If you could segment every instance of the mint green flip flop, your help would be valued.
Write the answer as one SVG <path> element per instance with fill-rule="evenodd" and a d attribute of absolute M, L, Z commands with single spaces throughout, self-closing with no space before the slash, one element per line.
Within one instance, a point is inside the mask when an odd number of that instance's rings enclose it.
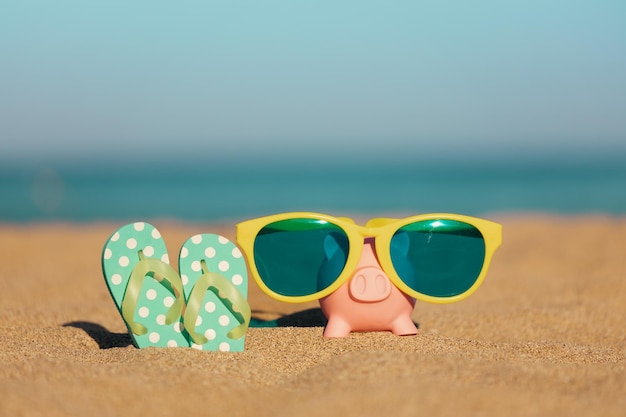
<path fill-rule="evenodd" d="M 181 249 L 179 257 L 179 269 L 187 300 L 187 306 L 184 315 L 185 330 L 191 347 L 202 350 L 223 351 L 243 351 L 246 332 L 251 318 L 251 311 L 247 299 L 248 284 L 247 265 L 238 247 L 225 237 L 213 234 L 198 234 L 188 239 Z"/>
<path fill-rule="evenodd" d="M 166 347 L 189 346 L 187 339 L 183 332 L 182 316 L 185 304 L 184 292 L 180 276 L 170 265 L 165 244 L 159 231 L 149 223 L 140 222 L 122 226 L 109 238 L 104 247 L 102 257 L 102 268 L 109 291 L 127 327 L 134 344 L 139 348 L 150 347 Z"/>

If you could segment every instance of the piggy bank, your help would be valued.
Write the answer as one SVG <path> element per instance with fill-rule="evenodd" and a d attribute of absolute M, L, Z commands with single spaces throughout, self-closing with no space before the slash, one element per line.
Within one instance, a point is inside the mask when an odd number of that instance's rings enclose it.
<path fill-rule="evenodd" d="M 364 243 L 362 254 L 356 269 L 350 278 L 334 292 L 319 300 L 322 311 L 328 320 L 324 333 L 325 337 L 333 338 L 348 336 L 351 331 L 390 331 L 397 335 L 413 335 L 417 333 L 417 329 L 410 317 L 415 304 L 415 299 L 401 292 L 390 280 L 380 266 L 376 257 L 373 239 L 367 238 Z"/>

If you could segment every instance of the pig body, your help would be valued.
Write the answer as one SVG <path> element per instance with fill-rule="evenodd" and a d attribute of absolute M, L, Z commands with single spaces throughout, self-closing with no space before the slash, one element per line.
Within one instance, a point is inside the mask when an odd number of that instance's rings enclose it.
<path fill-rule="evenodd" d="M 328 320 L 324 333 L 324 337 L 344 337 L 353 331 L 390 331 L 398 335 L 412 335 L 417 333 L 417 329 L 410 317 L 415 304 L 415 300 L 402 292 L 391 282 L 380 266 L 376 257 L 373 239 L 367 238 L 364 244 L 361 258 L 354 273 L 339 289 L 320 300 L 321 309 Z"/>

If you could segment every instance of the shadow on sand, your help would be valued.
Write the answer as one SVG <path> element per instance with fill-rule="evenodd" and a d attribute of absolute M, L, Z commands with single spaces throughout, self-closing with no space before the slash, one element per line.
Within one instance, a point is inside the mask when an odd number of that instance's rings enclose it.
<path fill-rule="evenodd" d="M 126 333 L 114 333 L 109 331 L 101 325 L 95 323 L 79 321 L 64 323 L 63 327 L 71 327 L 81 329 L 86 333 L 99 345 L 100 349 L 107 349 L 131 346 L 133 343 L 131 337 Z"/>
<path fill-rule="evenodd" d="M 251 320 L 250 327 L 312 327 L 325 326 L 327 321 L 320 308 L 315 308 L 283 316 L 274 320 L 261 320 L 254 315 L 268 312 L 254 311 L 253 316 Z M 102 326 L 96 323 L 81 321 L 75 321 L 63 324 L 63 327 L 70 327 L 82 330 L 97 343 L 100 349 L 122 348 L 134 345 L 128 333 L 112 333 Z"/>

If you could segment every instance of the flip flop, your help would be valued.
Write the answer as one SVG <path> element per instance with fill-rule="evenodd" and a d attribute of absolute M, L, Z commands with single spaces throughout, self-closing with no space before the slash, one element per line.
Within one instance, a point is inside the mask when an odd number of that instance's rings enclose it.
<path fill-rule="evenodd" d="M 109 238 L 104 247 L 102 258 L 102 267 L 108 289 L 128 329 L 130 335 L 136 347 L 166 347 L 189 346 L 187 339 L 183 332 L 182 316 L 185 304 L 182 282 L 177 272 L 170 266 L 166 247 L 159 231 L 149 223 L 139 222 L 122 226 Z"/>
<path fill-rule="evenodd" d="M 247 299 L 248 284 L 247 265 L 238 247 L 225 237 L 213 234 L 198 234 L 188 239 L 181 249 L 179 257 L 179 269 L 187 300 L 187 306 L 184 315 L 185 330 L 191 347 L 202 350 L 237 351 L 244 351 L 245 334 L 251 318 L 251 311 Z"/>

